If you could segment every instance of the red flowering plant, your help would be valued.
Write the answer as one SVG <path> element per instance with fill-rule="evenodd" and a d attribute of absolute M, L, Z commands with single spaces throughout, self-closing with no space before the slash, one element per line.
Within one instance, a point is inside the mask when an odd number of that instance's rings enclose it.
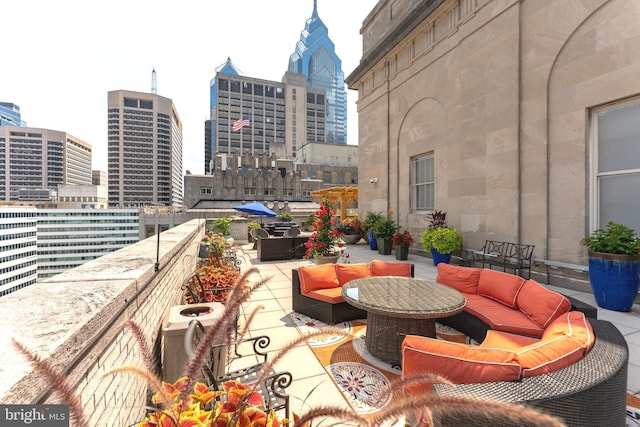
<path fill-rule="evenodd" d="M 393 246 L 409 246 L 412 242 L 413 244 L 413 238 L 408 230 L 405 230 L 403 233 L 397 232 L 392 236 L 392 242 Z"/>
<path fill-rule="evenodd" d="M 335 227 L 337 222 L 334 217 L 336 214 L 335 204 L 329 199 L 322 199 L 319 209 L 315 213 L 317 220 L 314 224 L 315 230 L 306 243 L 306 249 L 305 258 L 312 258 L 318 255 L 337 255 L 340 253 L 339 248 L 341 241 L 341 233 Z"/>

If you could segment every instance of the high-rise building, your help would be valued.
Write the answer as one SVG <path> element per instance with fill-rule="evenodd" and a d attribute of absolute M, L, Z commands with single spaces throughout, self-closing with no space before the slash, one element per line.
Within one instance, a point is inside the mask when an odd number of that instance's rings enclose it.
<path fill-rule="evenodd" d="M 216 69 L 216 74 L 210 84 L 210 95 L 211 119 L 205 123 L 205 171 L 211 172 L 215 154 L 274 152 L 284 158 L 295 158 L 297 149 L 307 142 L 324 142 L 326 109 L 324 90 L 307 89 L 304 75 L 289 72 L 285 73 L 282 82 L 271 81 L 249 77 L 241 76 L 229 57 L 226 62 Z"/>
<path fill-rule="evenodd" d="M 20 108 L 16 105 L 12 103 L 4 102 L 0 102 L 0 126 L 27 126 L 26 122 L 24 122 L 21 118 Z"/>
<path fill-rule="evenodd" d="M 48 194 L 56 191 L 58 186 L 63 184 L 78 185 L 90 185 L 92 181 L 91 175 L 92 149 L 90 145 L 67 133 L 48 129 L 12 126 L 0 126 L 0 201 L 9 201 L 28 200 L 33 197 L 42 198 L 36 194 Z"/>
<path fill-rule="evenodd" d="M 183 180 L 182 123 L 172 100 L 152 93 L 145 93 L 121 90 L 108 92 L 108 189 L 109 207 L 125 208 L 152 205 L 181 206 L 183 195 Z"/>
<path fill-rule="evenodd" d="M 319 89 L 325 92 L 327 109 L 326 124 L 326 136 L 323 142 L 343 144 L 347 144 L 347 97 L 340 57 L 336 55 L 334 45 L 328 34 L 328 29 L 318 15 L 317 6 L 317 0 L 314 0 L 313 14 L 307 21 L 295 48 L 295 52 L 291 55 L 289 60 L 288 71 L 305 75 L 307 88 Z"/>
<path fill-rule="evenodd" d="M 37 278 L 36 271 L 37 248 L 36 233 L 36 209 L 24 207 L 0 207 L 0 296 L 4 295 L 35 283 Z"/>
<path fill-rule="evenodd" d="M 140 230 L 139 209 L 37 209 L 37 270 L 38 280 L 58 274 L 106 254 L 112 252 L 139 241 Z"/>

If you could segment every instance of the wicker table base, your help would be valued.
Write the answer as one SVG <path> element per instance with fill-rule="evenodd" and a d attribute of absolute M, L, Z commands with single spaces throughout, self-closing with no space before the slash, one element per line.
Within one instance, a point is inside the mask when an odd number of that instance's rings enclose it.
<path fill-rule="evenodd" d="M 406 318 L 392 317 L 377 313 L 367 312 L 367 329 L 365 339 L 365 343 L 368 350 L 373 356 L 397 366 L 401 366 L 402 356 L 401 350 L 402 342 L 406 335 L 416 335 L 436 338 L 435 323 L 435 319 Z"/>

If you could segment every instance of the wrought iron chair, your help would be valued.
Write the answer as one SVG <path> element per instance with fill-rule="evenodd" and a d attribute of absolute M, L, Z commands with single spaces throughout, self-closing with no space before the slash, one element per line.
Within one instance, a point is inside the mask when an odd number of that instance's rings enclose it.
<path fill-rule="evenodd" d="M 272 371 L 268 373 L 260 380 L 263 367 L 267 359 L 267 348 L 270 343 L 270 337 L 263 335 L 224 343 L 224 339 L 220 337 L 215 344 L 209 348 L 201 368 L 202 374 L 206 383 L 213 389 L 219 391 L 224 382 L 233 380 L 248 385 L 256 384 L 256 390 L 262 394 L 265 402 L 265 410 L 284 410 L 285 417 L 289 418 L 289 397 L 284 390 L 292 384 L 292 375 L 288 372 L 278 372 Z M 184 350 L 188 357 L 192 357 L 201 339 L 206 333 L 206 329 L 199 320 L 195 319 L 190 322 L 184 338 Z M 230 371 L 231 364 L 235 367 L 242 364 L 239 360 L 244 357 L 248 360 L 253 361 L 259 360 L 256 364 L 246 365 L 237 370 Z M 227 349 L 233 345 L 235 349 L 235 357 L 231 358 L 231 354 Z M 240 350 L 248 352 L 241 355 Z"/>

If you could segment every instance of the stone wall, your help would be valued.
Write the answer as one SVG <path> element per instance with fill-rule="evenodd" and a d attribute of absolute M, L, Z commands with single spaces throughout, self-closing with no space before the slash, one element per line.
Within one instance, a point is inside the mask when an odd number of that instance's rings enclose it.
<path fill-rule="evenodd" d="M 0 354 L 0 402 L 7 404 L 63 403 L 57 395 L 52 394 L 49 382 L 33 370 L 23 357 L 14 350 L 10 343 L 12 338 L 22 343 L 61 371 L 81 397 L 85 412 L 92 426 L 129 426 L 143 418 L 148 395 L 145 381 L 131 374 L 121 373 L 104 376 L 111 369 L 125 365 L 143 366 L 139 349 L 130 331 L 122 329 L 122 323 L 130 318 L 140 326 L 157 356 L 161 354 L 160 340 L 163 319 L 169 307 L 179 304 L 181 299 L 180 284 L 195 269 L 197 245 L 204 232 L 204 221 L 193 220 L 161 233 L 159 240 L 154 236 L 41 282 L 0 298 L 0 344 L 4 350 Z"/>

